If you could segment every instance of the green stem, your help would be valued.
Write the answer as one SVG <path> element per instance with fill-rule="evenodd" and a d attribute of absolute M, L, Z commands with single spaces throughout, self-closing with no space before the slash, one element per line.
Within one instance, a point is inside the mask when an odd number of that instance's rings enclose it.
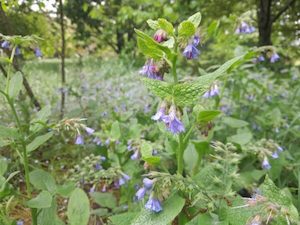
<path fill-rule="evenodd" d="M 21 134 L 21 142 L 23 157 L 23 161 L 25 177 L 26 191 L 28 199 L 29 198 L 31 198 L 31 186 L 29 176 L 29 161 L 26 149 L 25 135 L 23 131 L 23 130 L 18 114 L 14 105 L 14 101 L 10 98 L 8 94 L 5 95 L 8 103 L 11 109 L 16 122 L 18 128 Z M 37 225 L 37 210 L 35 209 L 31 209 L 32 223 L 32 225 Z"/>
<path fill-rule="evenodd" d="M 178 83 L 177 71 L 176 71 L 177 55 L 178 44 L 179 43 L 175 42 L 175 48 L 174 46 L 175 55 L 172 61 L 172 73 L 174 81 L 174 83 Z"/>
<path fill-rule="evenodd" d="M 179 144 L 177 154 L 177 174 L 178 174 L 182 175 L 183 173 L 184 161 L 183 156 L 185 148 L 183 141 L 183 138 L 181 134 L 179 136 Z"/>

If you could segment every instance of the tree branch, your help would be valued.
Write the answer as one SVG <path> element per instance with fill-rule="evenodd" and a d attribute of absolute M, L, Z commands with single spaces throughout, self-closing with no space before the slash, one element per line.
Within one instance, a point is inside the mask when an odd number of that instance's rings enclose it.
<path fill-rule="evenodd" d="M 272 18 L 272 23 L 274 23 L 286 10 L 296 2 L 296 0 L 289 0 L 285 6 Z"/>

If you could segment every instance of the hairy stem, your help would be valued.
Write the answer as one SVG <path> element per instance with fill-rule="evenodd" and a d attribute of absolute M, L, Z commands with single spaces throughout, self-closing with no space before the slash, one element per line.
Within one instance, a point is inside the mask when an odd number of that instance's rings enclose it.
<path fill-rule="evenodd" d="M 180 134 L 178 140 L 179 138 L 179 144 L 177 154 L 177 174 L 183 175 L 181 174 L 183 174 L 184 162 L 183 156 L 185 148 L 185 146 L 183 142 L 183 138 L 182 134 Z"/>

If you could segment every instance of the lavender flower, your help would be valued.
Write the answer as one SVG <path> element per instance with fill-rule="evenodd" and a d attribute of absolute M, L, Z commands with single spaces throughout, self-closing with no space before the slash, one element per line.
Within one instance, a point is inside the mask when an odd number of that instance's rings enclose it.
<path fill-rule="evenodd" d="M 271 55 L 270 60 L 271 61 L 269 62 L 274 63 L 280 59 L 279 55 L 275 52 Z"/>
<path fill-rule="evenodd" d="M 174 134 L 178 134 L 185 131 L 185 129 L 183 123 L 177 118 L 176 114 L 176 110 L 175 106 L 172 106 L 170 110 L 170 111 L 169 115 L 163 117 L 163 121 L 166 125 L 167 126 L 169 131 L 170 131 Z"/>
<path fill-rule="evenodd" d="M 118 185 L 121 186 L 125 184 L 126 182 L 130 180 L 130 176 L 126 175 L 128 174 L 123 174 L 122 177 L 120 177 L 118 181 Z"/>
<path fill-rule="evenodd" d="M 140 158 L 140 155 L 138 150 L 136 151 L 132 154 L 130 158 L 132 159 L 130 160 L 136 160 Z"/>
<path fill-rule="evenodd" d="M 102 141 L 97 137 L 96 136 L 93 140 L 94 143 L 96 143 L 96 145 L 101 145 L 102 143 Z"/>
<path fill-rule="evenodd" d="M 278 152 L 276 151 L 274 152 L 273 152 L 271 156 L 273 156 L 271 157 L 275 159 L 279 158 Z"/>
<path fill-rule="evenodd" d="M 9 49 L 10 45 L 11 44 L 7 41 L 3 41 L 1 45 L 2 48 L 5 49 Z"/>
<path fill-rule="evenodd" d="M 194 46 L 198 46 L 199 45 L 201 40 L 200 37 L 201 36 L 195 35 L 193 39 L 193 44 Z"/>
<path fill-rule="evenodd" d="M 136 200 L 142 200 L 140 199 L 144 198 L 145 195 L 147 190 L 145 190 L 147 189 L 143 187 L 141 188 L 136 192 L 135 196 Z"/>
<path fill-rule="evenodd" d="M 79 134 L 80 135 L 77 135 L 75 142 L 76 145 L 83 145 L 84 144 L 84 140 L 83 136 Z"/>
<path fill-rule="evenodd" d="M 144 187 L 148 190 L 150 190 L 152 188 L 154 181 L 148 178 L 144 178 L 143 181 Z"/>
<path fill-rule="evenodd" d="M 284 149 L 280 146 L 278 146 L 277 149 L 279 152 L 282 152 L 283 150 Z"/>
<path fill-rule="evenodd" d="M 102 165 L 101 167 L 100 163 L 96 163 L 95 168 L 96 171 L 98 171 L 102 169 Z"/>
<path fill-rule="evenodd" d="M 265 157 L 262 163 L 262 168 L 266 170 L 272 169 L 271 168 L 271 166 L 267 158 Z"/>
<path fill-rule="evenodd" d="M 41 51 L 38 47 L 36 49 L 35 47 L 34 53 L 35 51 L 35 56 L 38 58 L 43 56 Z"/>
<path fill-rule="evenodd" d="M 196 47 L 194 44 L 188 44 L 185 48 L 183 52 L 183 55 L 188 59 L 193 59 L 197 58 L 200 53 L 200 52 Z"/>
<path fill-rule="evenodd" d="M 96 131 L 94 129 L 87 127 L 85 127 L 86 132 L 90 135 L 91 135 Z"/>
<path fill-rule="evenodd" d="M 151 117 L 151 119 L 157 121 L 161 121 L 162 119 L 165 115 L 165 107 L 160 107 L 156 114 Z"/>
<path fill-rule="evenodd" d="M 245 22 L 243 20 L 240 25 L 238 27 L 235 32 L 237 34 L 249 34 L 254 32 L 255 31 L 255 27 L 251 26 Z"/>
<path fill-rule="evenodd" d="M 162 211 L 162 207 L 160 201 L 157 199 L 153 197 L 150 197 L 146 204 L 145 203 L 145 208 L 157 213 L 161 211 Z"/>
<path fill-rule="evenodd" d="M 159 69 L 152 59 L 150 60 L 148 60 L 145 64 L 140 72 L 141 75 L 145 75 L 149 78 L 159 80 L 163 80 L 163 76 L 160 74 Z"/>
<path fill-rule="evenodd" d="M 101 192 L 106 192 L 107 191 L 106 186 L 107 185 L 103 185 L 102 190 L 101 188 Z"/>
<path fill-rule="evenodd" d="M 95 186 L 92 186 L 89 191 L 89 193 L 94 193 L 96 188 Z"/>
<path fill-rule="evenodd" d="M 22 220 L 18 220 L 17 223 L 17 225 L 24 225 L 24 221 Z"/>
<path fill-rule="evenodd" d="M 100 159 L 103 161 L 107 160 L 106 159 L 106 157 L 104 156 L 100 156 Z"/>
<path fill-rule="evenodd" d="M 154 35 L 154 40 L 158 42 L 159 43 L 160 43 L 167 40 L 167 34 L 164 30 L 160 29 L 159 30 L 158 29 Z"/>
<path fill-rule="evenodd" d="M 202 96 L 206 98 L 213 97 L 219 95 L 219 89 L 217 84 L 215 82 L 206 93 L 205 91 L 205 94 Z"/>
<path fill-rule="evenodd" d="M 21 51 L 19 47 L 16 47 L 15 50 L 15 56 L 17 56 L 21 55 Z"/>
<path fill-rule="evenodd" d="M 108 145 L 110 144 L 110 140 L 108 138 L 105 142 L 105 145 L 109 146 Z"/>

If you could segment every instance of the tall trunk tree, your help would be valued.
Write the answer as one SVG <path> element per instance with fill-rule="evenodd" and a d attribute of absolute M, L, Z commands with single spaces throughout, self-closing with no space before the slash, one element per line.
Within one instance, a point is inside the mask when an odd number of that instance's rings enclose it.
<path fill-rule="evenodd" d="M 272 14 L 272 8 L 274 8 L 275 7 L 271 4 L 276 2 L 273 0 L 257 0 L 257 16 L 258 20 L 259 40 L 259 46 L 272 45 L 272 27 L 275 21 L 279 19 L 282 14 L 287 11 L 289 7 L 293 5 L 296 1 L 297 0 L 288 0 L 286 4 L 275 14 Z"/>
<path fill-rule="evenodd" d="M 65 68 L 65 34 L 64 17 L 63 4 L 62 0 L 59 0 L 59 10 L 60 18 L 61 36 L 61 87 L 61 105 L 60 112 L 60 116 L 62 119 L 64 115 L 65 105 L 65 97 L 66 99 L 65 90 L 66 79 Z"/>

